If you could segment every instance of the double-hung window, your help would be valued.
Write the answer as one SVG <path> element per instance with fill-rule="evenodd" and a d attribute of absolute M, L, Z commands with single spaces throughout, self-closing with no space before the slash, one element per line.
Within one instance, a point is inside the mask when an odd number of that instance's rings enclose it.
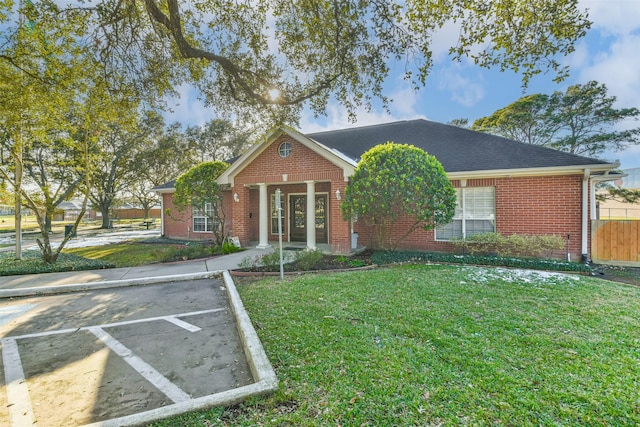
<path fill-rule="evenodd" d="M 455 215 L 451 223 L 436 228 L 435 238 L 444 241 L 451 240 L 465 239 L 477 234 L 488 232 L 495 232 L 495 191 L 494 187 L 465 187 L 456 189 L 457 195 Z"/>
<path fill-rule="evenodd" d="M 214 207 L 212 203 L 205 203 L 204 208 L 193 207 L 193 232 L 213 232 L 213 227 Z"/>

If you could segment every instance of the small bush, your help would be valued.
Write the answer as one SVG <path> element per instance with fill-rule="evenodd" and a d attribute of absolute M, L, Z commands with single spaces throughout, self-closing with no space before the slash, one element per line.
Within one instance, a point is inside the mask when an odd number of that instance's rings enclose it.
<path fill-rule="evenodd" d="M 14 252 L 4 252 L 0 253 L 0 276 L 44 273 L 112 268 L 115 266 L 112 263 L 90 259 L 66 253 L 60 253 L 57 262 L 50 264 L 42 261 L 41 256 L 39 251 L 24 251 L 23 255 L 21 260 L 16 260 Z"/>
<path fill-rule="evenodd" d="M 323 254 L 321 250 L 317 249 L 313 250 L 308 250 L 300 251 L 295 254 L 294 262 L 295 262 L 299 270 L 308 271 L 314 269 L 323 259 Z"/>
<path fill-rule="evenodd" d="M 430 252 L 396 251 L 392 252 L 386 251 L 378 251 L 373 254 L 371 258 L 373 262 L 379 265 L 384 264 L 411 262 L 433 262 L 457 264 L 485 265 L 532 269 L 563 271 L 588 272 L 593 272 L 590 266 L 580 263 L 541 259 L 491 256 L 467 255 L 457 255 L 448 253 Z"/>
<path fill-rule="evenodd" d="M 280 265 L 280 256 L 279 251 L 273 251 L 273 252 L 263 255 L 260 260 L 261 261 L 261 265 L 265 267 L 269 271 L 279 271 Z M 289 260 L 289 256 L 287 253 L 283 253 L 283 263 L 287 263 Z"/>
<path fill-rule="evenodd" d="M 559 251 L 564 249 L 566 244 L 563 237 L 555 235 L 522 235 L 516 234 L 505 236 L 498 233 L 481 233 L 464 240 L 456 241 L 455 245 L 462 249 L 462 253 L 474 255 L 495 255 L 503 257 L 510 256 L 537 258 L 545 257 L 549 258 L 555 251 Z"/>
<path fill-rule="evenodd" d="M 221 248 L 221 253 L 224 254 L 229 254 L 238 252 L 242 250 L 242 248 L 235 246 L 231 241 L 227 240 L 225 240 Z"/>
<path fill-rule="evenodd" d="M 259 257 L 257 257 L 253 258 L 249 256 L 246 256 L 242 258 L 238 264 L 239 269 L 244 269 L 249 270 L 257 267 L 259 263 Z"/>

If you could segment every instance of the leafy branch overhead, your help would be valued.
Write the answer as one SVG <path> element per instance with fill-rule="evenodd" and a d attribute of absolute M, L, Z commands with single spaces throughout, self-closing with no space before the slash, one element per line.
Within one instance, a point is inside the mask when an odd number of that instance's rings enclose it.
<path fill-rule="evenodd" d="M 332 96 L 354 114 L 358 106 L 370 107 L 374 99 L 389 103 L 382 89 L 392 61 L 405 62 L 407 79 L 417 88 L 424 84 L 433 64 L 433 37 L 446 26 L 457 28 L 458 38 L 450 41 L 449 54 L 454 61 L 468 58 L 483 67 L 494 67 L 521 73 L 525 84 L 536 74 L 551 71 L 560 79 L 566 76 L 567 68 L 560 65 L 559 58 L 573 51 L 573 45 L 590 27 L 586 11 L 580 9 L 577 0 L 520 0 L 488 2 L 484 0 L 431 1 L 343 0 L 240 0 L 232 2 L 208 0 L 181 2 L 177 0 L 112 1 L 108 0 L 63 4 L 32 0 L 28 8 L 30 19 L 42 26 L 65 22 L 62 40 L 81 44 L 101 62 L 107 76 L 126 76 L 127 81 L 136 81 L 140 92 L 153 86 L 161 93 L 169 92 L 180 83 L 195 81 L 210 104 L 228 112 L 231 105 L 259 107 L 271 106 L 297 111 L 307 101 L 316 113 L 323 113 Z M 7 55 L 5 61 L 14 63 L 17 58 Z"/>

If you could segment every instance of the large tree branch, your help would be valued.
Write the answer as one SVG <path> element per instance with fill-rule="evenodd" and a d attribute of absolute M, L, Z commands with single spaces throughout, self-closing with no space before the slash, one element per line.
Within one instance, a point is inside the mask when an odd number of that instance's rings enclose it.
<path fill-rule="evenodd" d="M 218 64 L 229 77 L 228 82 L 231 95 L 238 100 L 242 100 L 236 86 L 253 101 L 265 105 L 296 105 L 316 96 L 329 89 L 342 74 L 341 70 L 322 80 L 314 87 L 310 88 L 302 93 L 293 97 L 282 95 L 274 99 L 267 94 L 270 89 L 280 89 L 278 85 L 263 78 L 256 73 L 240 66 L 228 58 L 194 46 L 188 42 L 183 32 L 181 15 L 177 0 L 167 0 L 169 16 L 162 12 L 154 0 L 145 0 L 145 8 L 152 19 L 166 28 L 171 34 L 181 55 L 185 58 L 192 59 L 204 59 Z M 257 88 L 250 84 L 250 80 L 254 80 L 258 84 Z"/>

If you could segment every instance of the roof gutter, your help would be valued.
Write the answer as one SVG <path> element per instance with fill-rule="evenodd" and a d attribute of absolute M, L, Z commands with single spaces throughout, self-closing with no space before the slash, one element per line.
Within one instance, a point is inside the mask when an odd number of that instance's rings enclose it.
<path fill-rule="evenodd" d="M 606 172 L 619 167 L 619 163 L 611 164 L 599 164 L 576 166 L 543 167 L 535 168 L 509 169 L 482 170 L 472 171 L 447 172 L 447 176 L 451 179 L 497 178 L 506 178 L 532 176 L 549 176 L 565 174 L 578 174 L 582 175 L 586 167 L 592 172 Z"/>

